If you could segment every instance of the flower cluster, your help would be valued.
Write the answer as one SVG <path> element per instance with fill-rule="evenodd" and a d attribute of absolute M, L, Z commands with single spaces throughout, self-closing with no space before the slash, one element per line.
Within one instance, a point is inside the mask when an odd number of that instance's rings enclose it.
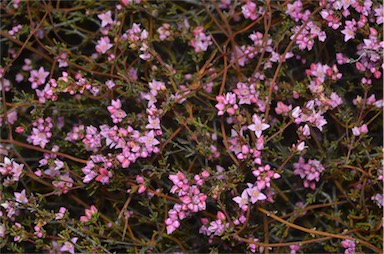
<path fill-rule="evenodd" d="M 82 171 L 85 175 L 82 182 L 87 183 L 94 179 L 98 182 L 102 183 L 103 184 L 108 184 L 110 180 L 113 176 L 112 172 L 109 170 L 114 167 L 113 166 L 111 159 L 107 159 L 107 158 L 101 155 L 92 155 L 90 160 L 86 163 L 88 164 L 82 169 Z"/>
<path fill-rule="evenodd" d="M 321 163 L 317 160 L 311 160 L 310 158 L 306 164 L 304 157 L 300 157 L 298 162 L 294 163 L 293 165 L 294 169 L 294 173 L 295 175 L 299 175 L 303 180 L 304 178 L 304 187 L 313 189 L 313 191 L 316 187 L 316 182 L 320 181 L 320 176 L 321 174 L 325 169 Z"/>
<path fill-rule="evenodd" d="M 50 141 L 51 136 L 52 138 L 52 134 L 51 130 L 53 127 L 52 118 L 50 117 L 46 117 L 48 118 L 40 118 L 32 123 L 32 131 L 30 135 L 28 136 L 27 141 L 32 144 L 36 146 L 40 146 L 41 148 L 45 148 L 45 147 Z"/>
<path fill-rule="evenodd" d="M 19 164 L 12 160 L 7 157 L 4 157 L 4 162 L 0 163 L 0 172 L 3 177 L 4 177 L 2 185 L 7 186 L 8 186 L 15 182 L 18 182 L 20 179 L 21 173 L 22 175 L 24 165 L 23 164 Z"/>
<path fill-rule="evenodd" d="M 199 233 L 209 236 L 211 236 L 210 240 L 211 239 L 215 236 L 221 236 L 229 226 L 230 225 L 227 221 L 226 223 L 226 218 L 223 212 L 219 211 L 217 213 L 217 220 L 216 220 L 209 222 L 209 218 L 201 218 L 201 221 L 202 225 L 199 230 Z"/>
<path fill-rule="evenodd" d="M 203 185 L 204 181 L 209 175 L 209 173 L 204 171 L 200 176 L 195 174 L 194 180 L 194 184 L 188 180 L 182 171 L 178 171 L 176 175 L 170 175 L 169 178 L 173 183 L 173 186 L 170 191 L 172 193 L 176 193 L 179 197 L 182 204 L 176 203 L 173 208 L 168 211 L 168 217 L 165 221 L 166 226 L 168 235 L 176 230 L 180 225 L 180 221 L 194 213 L 205 210 L 206 208 L 206 202 L 207 196 L 203 193 L 201 193 L 198 186 Z"/>
<path fill-rule="evenodd" d="M 96 5 L 88 1 L 55 1 L 54 7 L 38 1 L 2 0 L 3 17 L 0 35 L 3 49 L 0 65 L 0 223 L 0 248 L 6 252 L 24 253 L 41 252 L 53 253 L 168 252 L 263 252 L 306 253 L 312 252 L 379 253 L 382 248 L 383 162 L 382 134 L 383 31 L 384 12 L 382 3 L 370 0 L 229 1 L 149 1 L 135 0 L 103 1 Z M 324 238 L 310 239 L 311 235 L 328 235 Z"/>
<path fill-rule="evenodd" d="M 210 35 L 206 35 L 203 31 L 205 29 L 201 26 L 197 26 L 193 31 L 194 39 L 190 41 L 190 47 L 191 45 L 194 49 L 196 53 L 207 51 L 208 47 L 208 46 L 212 45 L 211 37 Z"/>
<path fill-rule="evenodd" d="M 341 243 L 342 245 L 345 249 L 344 254 L 351 254 L 356 253 L 355 242 L 350 240 L 343 240 Z"/>
<path fill-rule="evenodd" d="M 233 198 L 233 202 L 234 201 L 238 204 L 242 211 L 247 211 L 249 207 L 248 205 L 250 201 L 253 204 L 260 200 L 266 200 L 267 196 L 263 193 L 261 191 L 258 187 L 257 185 L 252 185 L 251 183 L 247 183 L 248 187 L 242 192 L 241 196 L 237 196 Z"/>
<path fill-rule="evenodd" d="M 121 122 L 127 115 L 125 111 L 121 109 L 122 105 L 121 101 L 118 99 L 116 100 L 112 100 L 111 104 L 112 105 L 107 107 L 108 110 L 111 115 L 112 121 L 116 124 Z"/>
<path fill-rule="evenodd" d="M 148 33 L 146 29 L 141 29 L 140 24 L 134 23 L 133 23 L 132 27 L 125 32 L 122 36 L 121 38 L 123 41 L 127 40 L 129 44 L 129 47 L 135 50 L 137 49 L 141 52 L 140 57 L 140 58 L 144 60 L 148 60 L 151 56 L 151 54 L 149 50 Z"/>

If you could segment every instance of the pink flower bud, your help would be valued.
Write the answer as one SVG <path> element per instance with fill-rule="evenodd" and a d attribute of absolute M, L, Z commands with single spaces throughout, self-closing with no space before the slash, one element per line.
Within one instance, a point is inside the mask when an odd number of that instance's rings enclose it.
<path fill-rule="evenodd" d="M 221 220 L 225 220 L 226 218 L 223 212 L 219 211 L 218 210 L 217 215 L 218 219 Z"/>
<path fill-rule="evenodd" d="M 360 127 L 360 131 L 363 135 L 364 134 L 368 133 L 368 128 L 366 124 L 364 124 Z"/>

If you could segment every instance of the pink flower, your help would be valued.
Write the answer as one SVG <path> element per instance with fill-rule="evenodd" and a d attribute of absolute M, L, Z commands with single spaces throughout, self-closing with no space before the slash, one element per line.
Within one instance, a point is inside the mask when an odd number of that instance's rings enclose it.
<path fill-rule="evenodd" d="M 236 94 L 229 92 L 224 95 L 218 95 L 216 98 L 218 102 L 215 106 L 219 111 L 218 114 L 219 116 L 224 114 L 226 112 L 230 115 L 234 115 L 237 109 L 238 109 L 238 105 L 236 103 Z"/>
<path fill-rule="evenodd" d="M 166 38 L 170 36 L 170 34 L 171 34 L 169 30 L 170 28 L 170 24 L 166 23 L 165 23 L 157 29 L 157 31 L 159 34 L 159 39 L 162 41 L 166 39 Z"/>
<path fill-rule="evenodd" d="M 6 234 L 6 229 L 5 225 L 1 224 L 0 227 L 0 236 L 1 238 L 5 238 Z"/>
<path fill-rule="evenodd" d="M 361 125 L 363 126 L 358 127 L 356 126 L 352 128 L 352 132 L 354 136 L 360 136 L 362 134 L 367 134 L 368 132 L 368 126 L 365 124 Z"/>
<path fill-rule="evenodd" d="M 149 122 L 146 126 L 147 129 L 159 129 L 157 130 L 161 129 L 160 126 L 160 119 L 157 117 L 148 116 L 148 122 Z"/>
<path fill-rule="evenodd" d="M 109 37 L 105 36 L 105 37 L 100 38 L 100 40 L 98 40 L 96 47 L 96 51 L 99 53 L 105 54 L 113 45 L 110 42 L 110 41 Z"/>
<path fill-rule="evenodd" d="M 49 132 L 41 131 L 37 128 L 33 128 L 30 136 L 28 136 L 27 140 L 30 144 L 31 143 L 36 146 L 38 145 L 42 148 L 45 148 L 45 145 L 50 142 L 50 138 L 52 134 Z"/>
<path fill-rule="evenodd" d="M 243 211 L 246 211 L 248 208 L 248 200 L 249 198 L 246 190 L 244 190 L 241 195 L 242 196 L 237 196 L 232 199 L 232 200 L 236 202 Z"/>
<path fill-rule="evenodd" d="M 345 35 L 344 40 L 346 42 L 351 39 L 354 39 L 355 37 L 355 30 L 354 28 L 349 26 L 345 26 L 345 27 L 342 31 L 341 29 L 341 33 Z"/>
<path fill-rule="evenodd" d="M 85 216 L 81 216 L 80 219 L 80 221 L 84 222 L 88 222 L 92 217 L 95 213 L 96 215 L 98 211 L 97 209 L 93 204 L 92 206 L 91 204 L 90 209 L 85 209 Z"/>
<path fill-rule="evenodd" d="M 257 186 L 255 186 L 251 188 L 247 188 L 246 190 L 250 198 L 251 203 L 253 204 L 260 200 L 265 200 L 267 198 L 265 194 L 264 194 L 259 190 Z"/>
<path fill-rule="evenodd" d="M 269 128 L 271 126 L 268 124 L 262 123 L 261 119 L 256 115 L 258 114 L 254 114 L 252 118 L 253 120 L 253 124 L 249 125 L 248 128 L 250 130 L 255 131 L 255 133 L 258 139 L 261 136 L 262 132 L 263 131 Z"/>
<path fill-rule="evenodd" d="M 341 243 L 344 248 L 346 249 L 344 253 L 345 254 L 354 254 L 355 252 L 355 242 L 351 240 L 350 240 L 346 239 L 348 240 L 343 240 Z"/>
<path fill-rule="evenodd" d="M 15 199 L 16 201 L 20 203 L 27 203 L 28 201 L 28 200 L 26 196 L 26 191 L 25 189 L 23 190 L 19 193 L 20 192 L 16 192 L 14 193 Z"/>
<path fill-rule="evenodd" d="M 113 21 L 111 15 L 111 11 L 107 11 L 109 12 L 99 14 L 98 17 L 102 22 L 101 27 L 105 27 L 106 26 L 109 24 L 113 24 Z"/>
<path fill-rule="evenodd" d="M 288 116 L 289 111 L 293 110 L 292 109 L 292 105 L 286 105 L 282 102 L 280 100 L 277 104 L 277 107 L 275 108 L 275 112 L 280 115 L 281 114 L 285 115 L 283 116 Z"/>
<path fill-rule="evenodd" d="M 322 164 L 317 160 L 308 160 L 308 163 L 305 163 L 304 157 L 300 157 L 298 162 L 293 164 L 294 169 L 294 174 L 296 175 L 300 175 L 300 176 L 304 181 L 304 187 L 307 188 L 309 187 L 314 190 L 316 186 L 315 183 L 319 181 L 321 172 L 325 170 Z"/>
<path fill-rule="evenodd" d="M 76 237 L 71 239 L 71 242 L 68 241 L 64 243 L 62 247 L 61 246 L 60 251 L 67 251 L 72 254 L 76 253 L 74 251 L 74 244 L 77 242 L 78 238 Z"/>
<path fill-rule="evenodd" d="M 299 151 L 302 151 L 306 148 L 308 148 L 308 146 L 306 146 L 304 141 L 303 141 L 299 143 L 296 148 L 298 152 Z"/>
<path fill-rule="evenodd" d="M 245 5 L 242 6 L 242 13 L 246 19 L 256 20 L 259 16 L 259 14 L 256 9 L 256 4 L 253 2 L 249 0 L 248 0 Z"/>
<path fill-rule="evenodd" d="M 127 115 L 125 111 L 121 109 L 122 105 L 120 100 L 118 99 L 116 100 L 112 100 L 111 104 L 112 105 L 107 107 L 108 110 L 111 114 L 111 116 L 113 123 L 118 123 L 122 122 L 122 121 Z"/>
<path fill-rule="evenodd" d="M 146 134 L 146 135 L 139 138 L 139 142 L 143 143 L 146 147 L 152 147 L 157 145 L 161 143 L 155 138 L 155 133 L 152 129 L 151 131 Z"/>
<path fill-rule="evenodd" d="M 381 24 L 383 24 L 384 16 L 384 8 L 382 4 L 380 4 L 378 8 L 374 9 L 374 15 L 376 18 L 376 23 L 380 25 Z"/>
<path fill-rule="evenodd" d="M 102 183 L 103 184 L 107 184 L 109 183 L 109 179 L 113 176 L 112 173 L 104 168 L 100 167 L 102 168 L 99 168 L 99 175 L 94 179 L 97 181 Z"/>
<path fill-rule="evenodd" d="M 208 48 L 208 46 L 212 45 L 211 36 L 203 33 L 203 27 L 201 26 L 199 26 L 195 28 L 193 32 L 194 36 L 194 39 L 189 42 L 190 46 L 194 47 L 196 53 L 203 52 L 207 50 Z"/>
<path fill-rule="evenodd" d="M 223 234 L 225 230 L 225 226 L 221 220 L 216 220 L 211 222 L 208 228 L 208 232 L 209 234 L 213 234 L 219 236 Z"/>
<path fill-rule="evenodd" d="M 48 78 L 49 72 L 46 72 L 43 67 L 40 67 L 38 71 L 34 70 L 31 70 L 30 74 L 30 78 L 27 80 L 31 82 L 33 90 L 34 89 L 35 89 L 39 86 L 45 83 L 47 76 Z"/>
<path fill-rule="evenodd" d="M 166 218 L 165 225 L 166 223 L 167 234 L 171 234 L 172 233 L 179 227 L 180 227 L 180 223 L 177 219 L 175 220 L 170 219 L 172 218 L 168 218 L 167 220 Z"/>
<path fill-rule="evenodd" d="M 55 214 L 55 219 L 58 220 L 62 219 L 64 216 L 67 209 L 64 207 L 60 207 L 59 212 Z"/>
<path fill-rule="evenodd" d="M 290 250 L 290 254 L 296 254 L 298 250 L 299 252 L 300 248 L 300 245 L 296 244 L 292 245 L 289 246 L 289 247 L 291 251 Z"/>

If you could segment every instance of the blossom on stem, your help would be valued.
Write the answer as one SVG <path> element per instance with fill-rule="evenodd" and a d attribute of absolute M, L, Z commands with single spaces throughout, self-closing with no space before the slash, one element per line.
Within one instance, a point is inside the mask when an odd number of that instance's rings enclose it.
<path fill-rule="evenodd" d="M 113 44 L 110 43 L 110 41 L 109 37 L 105 36 L 103 37 L 101 37 L 100 40 L 98 40 L 96 47 L 96 51 L 99 53 L 105 54 L 111 47 L 112 49 Z"/>
<path fill-rule="evenodd" d="M 113 20 L 111 15 L 112 15 L 111 11 L 107 11 L 109 12 L 99 14 L 98 17 L 102 22 L 101 27 L 105 27 L 106 26 L 109 24 L 113 24 Z"/>
<path fill-rule="evenodd" d="M 259 138 L 264 130 L 268 129 L 271 126 L 268 124 L 262 123 L 261 119 L 260 118 L 257 114 L 255 114 L 252 116 L 253 124 L 249 125 L 248 128 L 250 130 L 254 131 L 256 135 L 257 138 Z"/>

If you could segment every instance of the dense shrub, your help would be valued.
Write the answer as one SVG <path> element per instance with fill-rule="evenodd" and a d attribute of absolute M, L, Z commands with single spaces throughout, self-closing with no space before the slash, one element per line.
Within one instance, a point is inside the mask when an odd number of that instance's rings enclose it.
<path fill-rule="evenodd" d="M 382 252 L 383 170 L 382 100 L 383 66 L 383 5 L 378 1 L 365 0 L 229 1 L 154 1 L 138 0 L 104 1 L 5 1 L 1 4 L 1 87 L 0 201 L 1 207 L 0 235 L 2 252 L 92 253 L 257 252 L 269 253 Z"/>

